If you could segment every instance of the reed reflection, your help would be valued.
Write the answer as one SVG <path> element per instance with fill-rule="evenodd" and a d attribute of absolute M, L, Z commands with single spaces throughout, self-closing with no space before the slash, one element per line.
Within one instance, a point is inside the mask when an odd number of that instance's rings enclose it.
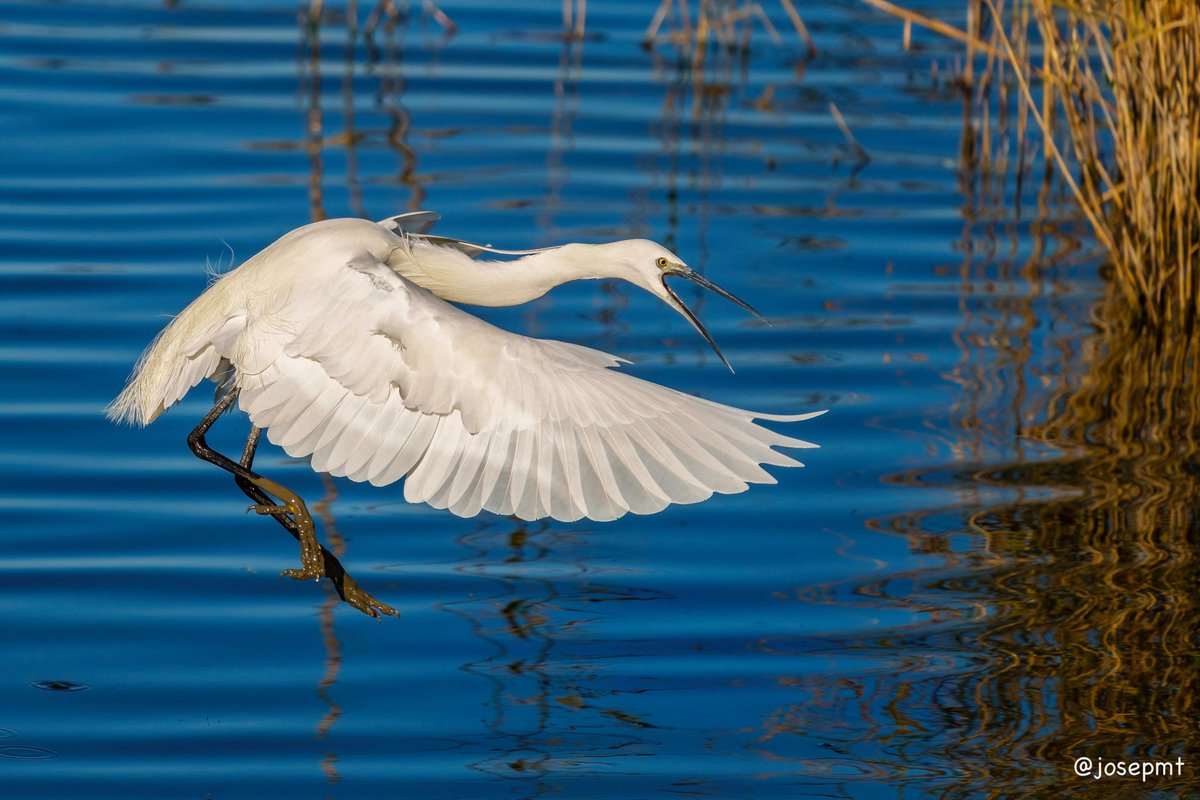
<path fill-rule="evenodd" d="M 355 112 L 355 78 L 359 69 L 358 56 L 361 36 L 367 45 L 368 68 L 383 58 L 389 68 L 381 72 L 399 77 L 397 65 L 400 49 L 394 40 L 399 14 L 390 2 L 380 2 L 371 13 L 364 31 L 359 30 L 357 0 L 347 2 L 344 16 L 329 20 L 320 0 L 316 0 L 299 14 L 300 46 L 297 56 L 298 85 L 305 100 L 303 147 L 309 158 L 308 190 L 311 221 L 326 219 L 324 150 L 341 145 L 345 151 L 346 167 L 344 179 L 351 208 L 360 216 L 367 217 L 359 177 L 358 147 L 368 135 L 357 130 Z M 317 684 L 317 693 L 328 709 L 316 726 L 316 739 L 327 740 L 343 712 L 332 690 L 343 667 L 342 651 L 334 623 L 334 611 L 342 602 L 333 586 L 326 584 L 327 597 L 319 609 L 320 630 L 326 653 L 324 672 Z M 323 105 L 323 83 L 321 71 L 322 29 L 330 21 L 342 23 L 345 30 L 343 70 L 340 86 L 343 130 L 328 136 Z M 380 95 L 392 99 L 386 106 L 392 123 L 385 140 L 402 155 L 401 182 L 413 188 L 413 202 L 419 203 L 423 192 L 415 177 L 416 153 L 403 142 L 408 128 L 407 113 L 398 99 L 404 88 L 401 77 L 381 78 Z M 322 522 L 328 547 L 337 559 L 345 554 L 345 542 L 337 527 L 333 506 L 338 494 L 336 484 L 328 474 L 321 473 L 325 496 L 311 508 Z M 337 752 L 324 752 L 320 766 L 330 784 L 340 782 Z M 374 38 L 383 14 L 387 14 L 386 40 L 380 49 Z"/>
<path fill-rule="evenodd" d="M 341 646 L 334 624 L 334 611 L 343 603 L 332 585 L 325 584 L 326 597 L 319 610 L 320 630 L 326 653 L 324 672 L 317 685 L 317 693 L 327 707 L 327 712 L 316 725 L 316 739 L 321 740 L 328 739 L 333 726 L 342 715 L 342 709 L 335 699 L 331 690 L 340 674 L 343 661 Z M 340 559 L 345 553 L 345 541 L 338 529 L 332 506 L 338 495 L 336 484 L 328 474 L 322 473 L 321 478 L 326 492 L 322 499 L 312 506 L 312 510 L 322 522 L 325 538 L 332 553 Z M 331 784 L 341 779 L 337 770 L 338 756 L 334 752 L 327 752 L 320 766 Z"/>
<path fill-rule="evenodd" d="M 1194 752 L 1199 737 L 1195 663 L 1200 623 L 1196 597 L 1197 471 L 1200 412 L 1193 373 L 1200 351 L 1200 332 L 1184 319 L 1148 326 L 1110 270 L 1101 267 L 1098 298 L 1071 292 L 1062 277 L 1072 266 L 1090 272 L 1096 261 L 1079 257 L 1080 244 L 1062 236 L 1062 221 L 1082 225 L 1078 209 L 1052 206 L 1064 194 L 1060 180 L 1047 171 L 1036 191 L 1036 215 L 1029 227 L 1034 249 L 1010 279 L 1020 300 L 1006 303 L 1010 318 L 967 322 L 977 346 L 972 369 L 962 369 L 964 400 L 978 410 L 958 415 L 953 422 L 979 454 L 963 482 L 1007 497 L 972 509 L 964 529 L 975 534 L 992 565 L 972 579 L 972 590 L 985 594 L 991 611 L 977 638 L 997 665 L 974 682 L 984 725 L 965 743 L 981 754 L 1020 753 L 1027 764 L 1067 765 L 1077 755 L 1109 758 L 1166 757 Z M 1017 150 L 1015 165 L 984 151 L 980 163 L 994 165 L 993 186 L 1031 177 L 1023 131 L 1019 128 L 991 146 Z M 1155 790 L 1179 784 L 1179 780 L 1158 779 Z M 986 97 L 975 98 L 975 108 L 990 108 Z M 1020 205 L 1006 216 L 1020 222 Z M 984 240 L 995 242 L 989 225 Z"/>
<path fill-rule="evenodd" d="M 888 711 L 884 732 L 904 742 L 903 759 L 884 760 L 893 770 L 951 762 L 963 768 L 940 775 L 947 796 L 1015 796 L 1068 782 L 1075 796 L 1112 797 L 1114 783 L 1078 781 L 1070 766 L 1078 756 L 1116 760 L 1188 758 L 1200 742 L 1197 663 L 1200 626 L 1196 560 L 1200 410 L 1192 371 L 1200 355 L 1200 333 L 1191 326 L 1145 326 L 1131 321 L 1139 317 L 1102 269 L 1098 287 L 1086 276 L 1096 266 L 1062 230 L 1076 215 L 1054 204 L 1056 188 L 1049 179 L 1037 188 L 1035 219 L 1023 223 L 995 187 L 1005 176 L 987 174 L 997 161 L 982 157 L 968 162 L 963 178 L 965 230 L 959 292 L 962 323 L 954 335 L 961 359 L 948 377 L 962 390 L 947 419 L 934 412 L 927 422 L 945 462 L 888 475 L 887 481 L 957 497 L 919 512 L 882 517 L 872 524 L 908 538 L 912 552 L 939 554 L 943 565 L 914 574 L 885 596 L 945 609 L 926 624 L 866 644 L 870 652 L 925 650 L 930 656 L 899 674 L 856 677 L 874 688 L 858 707 L 873 719 Z M 1165 792 L 1190 784 L 1190 776 L 1157 777 L 1150 790 Z M 1017 247 L 1015 230 L 1032 241 L 1032 248 Z M 922 723 L 918 737 L 906 716 Z"/>
<path fill-rule="evenodd" d="M 409 141 L 412 117 L 402 101 L 406 86 L 402 66 L 408 17 L 389 2 L 376 3 L 363 26 L 359 22 L 360 10 L 357 0 L 348 0 L 344 10 L 326 8 L 318 1 L 299 14 L 300 44 L 297 54 L 298 85 L 304 102 L 304 133 L 300 145 L 309 158 L 308 189 L 312 222 L 327 218 L 325 154 L 338 148 L 344 153 L 345 167 L 338 181 L 345 186 L 349 207 L 357 216 L 372 218 L 363 195 L 359 150 L 387 149 L 397 156 L 400 164 L 392 181 L 406 188 L 409 210 L 419 210 L 427 192 L 417 170 L 417 152 Z M 333 118 L 324 108 L 326 86 L 322 70 L 323 41 L 340 28 L 344 32 L 343 55 L 339 89 L 341 105 L 341 127 L 329 130 Z M 355 82 L 365 76 L 371 77 L 369 86 L 375 97 L 375 108 L 388 120 L 381 129 L 358 123 L 355 100 L 365 87 Z M 449 35 L 452 24 L 434 5 L 428 10 Z"/>
<path fill-rule="evenodd" d="M 960 433 L 985 460 L 967 459 L 957 468 L 896 476 L 898 480 L 981 493 L 983 502 L 889 520 L 894 529 L 914 538 L 942 539 L 951 551 L 953 537 L 969 538 L 970 552 L 946 557 L 954 571 L 924 585 L 925 592 L 949 591 L 980 602 L 987 613 L 942 644 L 951 650 L 970 648 L 983 668 L 951 679 L 955 703 L 935 705 L 947 720 L 957 717 L 962 730 L 939 744 L 947 757 L 969 758 L 986 769 L 997 797 L 1027 786 L 1031 774 L 1055 780 L 1078 755 L 1116 759 L 1186 756 L 1200 744 L 1196 670 L 1198 631 L 1196 543 L 1198 538 L 1195 428 L 1200 421 L 1188 371 L 1200 346 L 1194 331 L 1165 336 L 1127 326 L 1111 304 L 1122 302 L 1110 286 L 1099 307 L 1114 314 L 1101 331 L 1086 335 L 1080 348 L 1055 365 L 1059 378 L 1033 392 L 1003 391 L 1012 425 L 1000 428 L 996 414 L 966 414 L 954 420 Z M 1018 371 L 1033 372 L 1036 365 L 1013 363 L 1013 349 L 994 353 L 994 361 L 964 384 L 968 397 L 996 395 L 996 386 L 1016 384 Z M 1011 445 L 1002 459 L 1003 436 L 1026 437 L 1029 453 Z M 1111 786 L 1084 788 L 1086 796 L 1110 796 Z M 1155 790 L 1181 785 L 1180 780 L 1158 780 Z M 1056 455 L 1037 451 L 1045 444 L 1060 450 Z M 1049 417 L 1039 412 L 1050 401 Z"/>
<path fill-rule="evenodd" d="M 928 494 L 925 509 L 872 518 L 868 527 L 903 537 L 911 553 L 935 557 L 935 564 L 868 583 L 857 581 L 805 588 L 794 599 L 847 607 L 910 609 L 917 621 L 878 634 L 763 643 L 770 651 L 818 657 L 852 653 L 857 663 L 848 670 L 782 676 L 796 701 L 779 707 L 748 745 L 836 792 L 853 793 L 853 781 L 882 775 L 898 785 L 917 781 L 923 794 L 950 797 L 1052 796 L 1068 789 L 1073 797 L 1111 797 L 1131 783 L 1083 780 L 1073 772 L 1074 759 L 1188 761 L 1200 743 L 1197 659 L 1200 654 L 1200 573 L 1194 553 L 1200 536 L 1200 404 L 1193 372 L 1200 359 L 1200 330 L 1192 323 L 1148 325 L 1110 275 L 1075 232 L 1087 229 L 1051 171 L 1038 172 L 1023 132 L 997 125 L 1005 102 L 995 76 L 965 75 L 961 181 L 963 229 L 956 290 L 961 321 L 952 336 L 960 358 L 944 376 L 958 387 L 957 399 L 920 420 L 933 462 L 883 476 L 885 482 Z M 1170 796 L 1194 784 L 1194 764 L 1138 786 L 1149 795 Z M 829 757 L 819 760 L 794 744 L 817 736 Z"/>

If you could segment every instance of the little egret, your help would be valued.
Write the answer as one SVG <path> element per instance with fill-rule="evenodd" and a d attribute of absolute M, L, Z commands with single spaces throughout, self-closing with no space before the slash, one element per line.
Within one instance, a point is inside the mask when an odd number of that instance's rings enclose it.
<path fill-rule="evenodd" d="M 704 400 L 613 371 L 623 360 L 579 345 L 509 334 L 451 304 L 498 306 L 522 304 L 569 280 L 620 277 L 659 297 L 687 319 L 728 365 L 706 328 L 665 281 L 674 275 L 694 282 L 757 314 L 748 304 L 694 272 L 666 248 L 645 239 L 510 252 L 422 232 L 437 215 L 415 211 L 385 220 L 337 219 L 308 224 L 287 234 L 215 282 L 162 330 L 138 361 L 125 388 L 107 409 L 110 419 L 144 427 L 206 377 L 217 383 L 216 404 L 187 439 L 195 455 L 229 472 L 260 514 L 272 516 L 301 543 L 301 567 L 282 573 L 297 579 L 331 578 L 343 599 L 370 616 L 397 613 L 360 588 L 316 538 L 312 519 L 299 496 L 251 469 L 261 432 L 292 457 L 311 459 L 312 469 L 383 487 L 406 476 L 403 497 L 470 518 L 483 510 L 524 519 L 613 520 L 627 513 L 652 514 L 673 503 L 692 503 L 776 480 L 759 465 L 803 466 L 772 448 L 816 446 L 756 425 L 754 419 L 793 423 L 824 412 L 768 416 Z M 204 439 L 211 425 L 235 402 L 251 421 L 250 435 L 238 462 L 211 449 Z M 504 254 L 509 260 L 479 260 L 482 254 Z"/>

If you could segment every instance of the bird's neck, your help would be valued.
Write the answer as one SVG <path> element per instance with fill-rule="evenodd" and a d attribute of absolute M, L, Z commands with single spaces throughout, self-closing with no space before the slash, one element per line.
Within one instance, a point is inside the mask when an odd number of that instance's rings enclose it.
<path fill-rule="evenodd" d="M 534 300 L 556 286 L 573 280 L 616 276 L 602 273 L 607 260 L 601 251 L 606 245 L 570 244 L 510 261 L 475 260 L 455 249 L 428 245 L 414 245 L 413 258 L 392 266 L 408 279 L 448 301 L 483 306 L 513 306 Z"/>

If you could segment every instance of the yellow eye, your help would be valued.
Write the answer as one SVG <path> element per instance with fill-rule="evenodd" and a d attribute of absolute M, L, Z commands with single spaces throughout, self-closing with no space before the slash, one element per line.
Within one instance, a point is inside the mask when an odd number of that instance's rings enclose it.
<path fill-rule="evenodd" d="M 659 257 L 656 262 L 657 266 L 661 269 L 665 269 L 670 263 L 665 257 Z"/>

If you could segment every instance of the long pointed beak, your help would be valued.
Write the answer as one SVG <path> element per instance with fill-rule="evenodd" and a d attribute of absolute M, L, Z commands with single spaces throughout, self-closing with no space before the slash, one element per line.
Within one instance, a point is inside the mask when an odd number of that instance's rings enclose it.
<path fill-rule="evenodd" d="M 730 371 L 734 371 L 730 363 L 713 339 L 704 325 L 669 286 L 665 280 L 670 276 L 677 276 L 685 278 L 733 302 L 754 315 L 769 325 L 769 321 L 759 312 L 746 302 L 730 292 L 722 288 L 685 265 L 673 265 L 663 270 L 662 279 L 663 287 L 683 316 L 687 319 L 706 341 Z"/>

